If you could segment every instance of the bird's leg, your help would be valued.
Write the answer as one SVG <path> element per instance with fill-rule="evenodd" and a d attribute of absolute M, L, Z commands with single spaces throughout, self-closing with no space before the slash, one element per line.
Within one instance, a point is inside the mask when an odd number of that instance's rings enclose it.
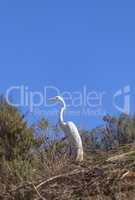
<path fill-rule="evenodd" d="M 62 138 L 62 141 L 64 141 L 68 138 L 66 136 Z"/>
<path fill-rule="evenodd" d="M 69 156 L 73 155 L 72 154 L 72 149 L 70 145 L 69 147 Z"/>
<path fill-rule="evenodd" d="M 75 161 L 77 153 L 76 152 L 76 148 L 74 146 L 70 145 L 69 148 L 69 155 L 73 161 L 74 159 Z"/>

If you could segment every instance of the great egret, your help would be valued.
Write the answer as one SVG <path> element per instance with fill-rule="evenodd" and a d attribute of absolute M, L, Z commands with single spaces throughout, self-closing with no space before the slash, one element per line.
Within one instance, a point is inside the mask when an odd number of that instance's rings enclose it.
<path fill-rule="evenodd" d="M 49 98 L 49 100 L 59 101 L 61 104 L 61 108 L 59 114 L 59 124 L 62 130 L 64 131 L 65 135 L 68 139 L 71 145 L 72 149 L 74 149 L 76 154 L 76 161 L 83 161 L 83 148 L 82 141 L 80 135 L 76 126 L 73 122 L 69 121 L 68 122 L 64 122 L 63 117 L 64 110 L 66 109 L 66 105 L 65 102 L 62 97 L 58 96 L 54 96 L 56 97 Z"/>

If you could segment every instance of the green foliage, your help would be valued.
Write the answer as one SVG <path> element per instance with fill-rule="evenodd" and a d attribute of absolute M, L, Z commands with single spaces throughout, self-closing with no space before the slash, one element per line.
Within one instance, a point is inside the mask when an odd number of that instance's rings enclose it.
<path fill-rule="evenodd" d="M 40 118 L 35 124 L 33 124 L 35 135 L 34 148 L 35 150 L 38 154 L 39 155 L 42 162 L 48 162 L 49 158 L 51 160 L 57 159 L 57 158 L 58 155 L 62 155 L 63 150 L 65 146 L 65 145 L 64 141 L 60 139 L 60 134 L 59 136 L 60 131 L 57 125 L 52 125 L 54 126 L 50 127 L 50 124 L 48 120 L 44 118 Z"/>
<path fill-rule="evenodd" d="M 111 137 L 108 139 L 113 140 L 110 143 L 110 145 L 114 143 L 118 145 L 131 143 L 135 141 L 135 121 L 134 117 L 130 116 L 126 114 L 122 114 L 118 117 L 113 117 L 109 115 L 108 115 L 104 117 L 104 121 L 106 122 L 106 133 Z"/>
<path fill-rule="evenodd" d="M 83 130 L 82 133 L 83 144 L 84 146 L 85 151 L 91 151 L 99 149 L 107 150 L 107 151 L 115 147 L 125 144 L 133 143 L 135 140 L 135 116 L 130 116 L 126 114 L 122 114 L 118 117 L 116 117 L 109 115 L 104 116 L 103 119 L 105 123 L 105 125 L 98 127 L 90 131 Z"/>
<path fill-rule="evenodd" d="M 41 118 L 38 122 L 37 120 L 36 126 L 37 124 L 37 128 L 43 131 L 47 131 L 48 129 L 49 127 L 50 129 L 50 125 L 47 119 L 43 118 Z"/>
<path fill-rule="evenodd" d="M 24 120 L 17 108 L 14 107 L 8 104 L 3 97 L 1 97 L 0 102 L 0 156 L 5 158 L 7 160 L 13 160 L 18 158 L 18 156 L 25 160 L 28 155 L 28 153 L 30 149 L 32 146 L 34 139 L 33 134 L 33 130 L 27 126 L 27 124 Z"/>

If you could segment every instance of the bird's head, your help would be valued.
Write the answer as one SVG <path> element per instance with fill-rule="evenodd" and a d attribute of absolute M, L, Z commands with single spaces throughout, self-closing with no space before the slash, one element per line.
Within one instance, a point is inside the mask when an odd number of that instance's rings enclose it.
<path fill-rule="evenodd" d="M 62 97 L 58 96 L 55 96 L 50 98 L 47 100 L 54 101 L 58 101 L 63 102 L 64 101 Z"/>
<path fill-rule="evenodd" d="M 60 102 L 60 104 L 65 110 L 66 106 L 64 99 L 60 96 L 55 96 L 50 98 L 47 100 Z"/>

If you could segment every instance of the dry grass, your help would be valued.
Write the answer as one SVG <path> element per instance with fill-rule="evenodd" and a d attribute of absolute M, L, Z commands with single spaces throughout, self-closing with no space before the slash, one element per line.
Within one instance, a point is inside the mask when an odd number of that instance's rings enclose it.
<path fill-rule="evenodd" d="M 69 160 L 65 154 L 62 156 L 55 159 L 55 155 L 51 156 L 46 162 L 35 165 L 37 168 L 33 168 L 33 177 L 35 178 L 25 181 L 23 180 L 9 187 L 4 189 L 4 185 L 0 185 L 1 194 L 0 195 L 0 199 L 5 200 L 69 200 L 135 200 L 135 176 L 131 175 L 135 173 L 135 159 L 134 154 L 130 154 L 133 149 L 133 145 L 129 146 L 128 144 L 128 148 L 124 146 L 124 151 L 122 151 L 122 147 L 120 147 L 120 151 L 116 149 L 108 153 L 108 155 L 98 152 L 93 155 L 91 155 L 91 159 L 86 159 L 81 163 L 76 163 L 71 160 Z M 118 155 L 124 152 L 124 159 L 119 159 Z M 111 159 L 108 162 L 106 158 L 114 156 L 118 159 Z M 132 176 L 125 176 L 123 179 L 122 176 L 127 172 Z M 9 171 L 11 170 L 5 167 Z M 87 155 L 86 158 L 90 156 Z"/>

